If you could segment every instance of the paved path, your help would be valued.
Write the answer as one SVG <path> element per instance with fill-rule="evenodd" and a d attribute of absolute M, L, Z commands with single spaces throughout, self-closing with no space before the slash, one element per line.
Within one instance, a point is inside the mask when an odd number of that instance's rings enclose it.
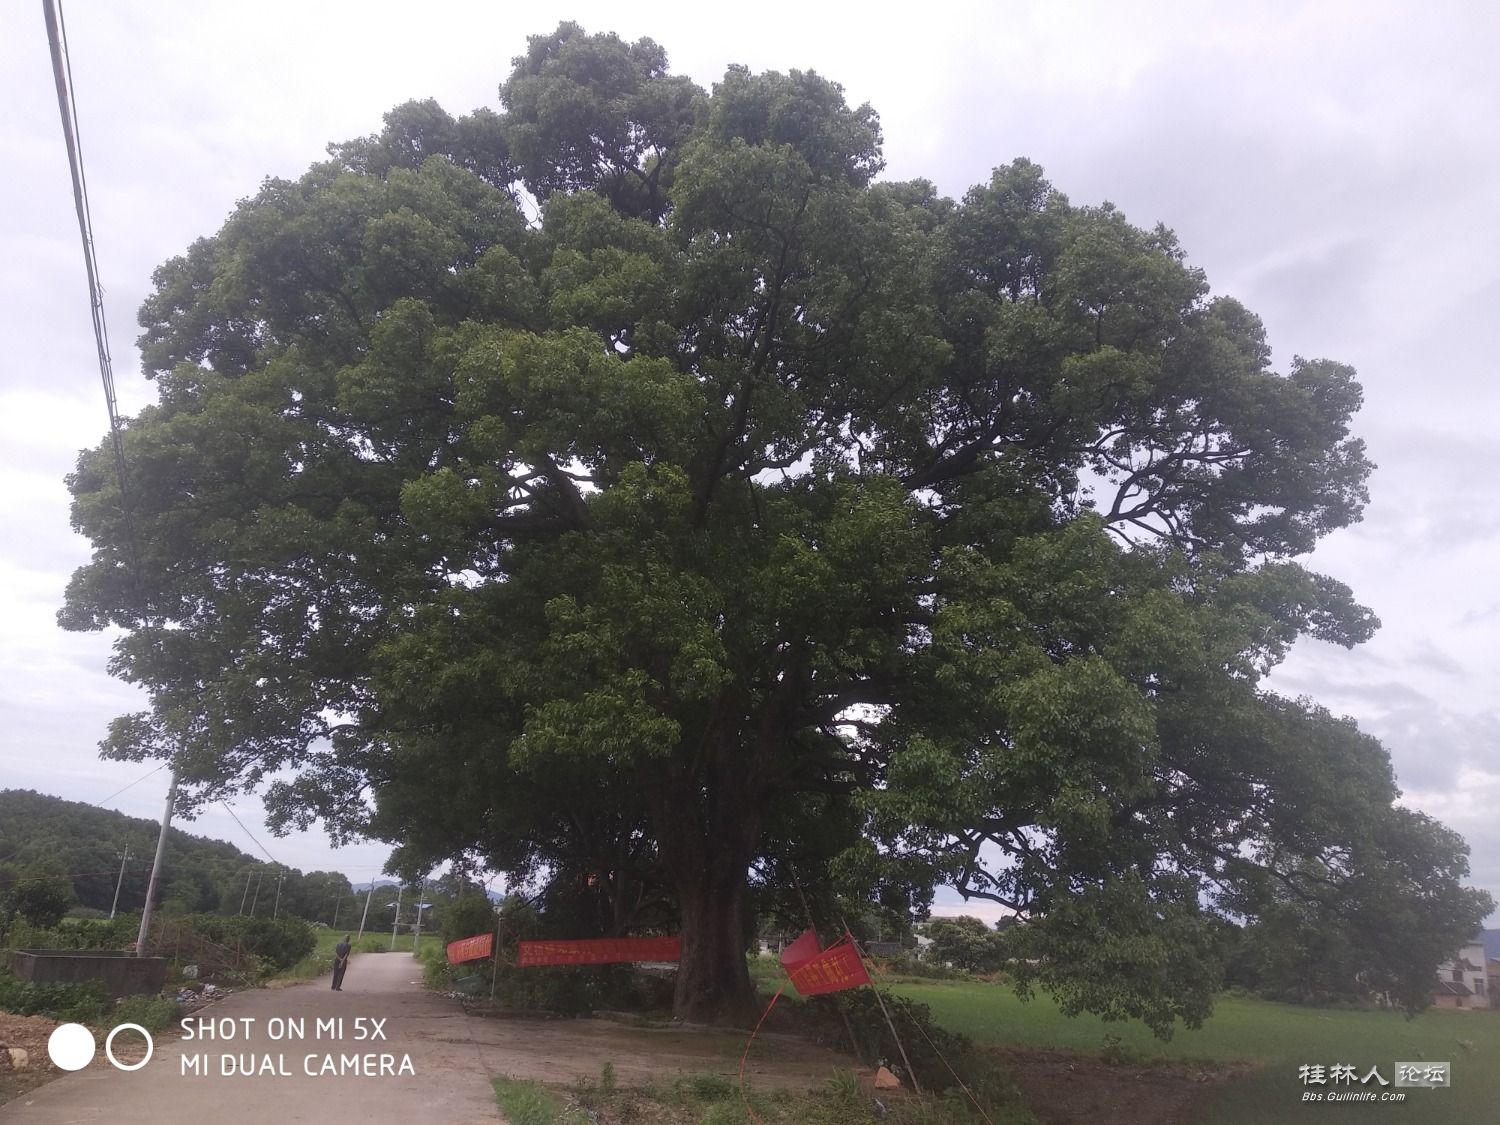
<path fill-rule="evenodd" d="M 292 987 L 239 992 L 194 1014 L 194 1022 L 233 1023 L 234 1038 L 159 1038 L 152 1060 L 138 1072 L 117 1072 L 100 1053 L 91 1065 L 0 1107 L 0 1121 L 17 1125 L 69 1125 L 100 1122 L 157 1125 L 259 1125 L 264 1122 L 330 1125 L 420 1122 L 424 1125 L 496 1125 L 501 1121 L 489 1082 L 492 1064 L 470 1029 L 478 1022 L 467 1019 L 458 1004 L 422 989 L 420 965 L 408 954 L 355 954 L 341 992 L 330 991 L 329 978 Z M 303 1037 L 272 1040 L 273 1021 L 302 1022 Z M 202 1055 L 205 1073 L 185 1073 L 187 1058 Z M 225 1076 L 223 1056 L 233 1056 L 235 1073 Z M 320 1039 L 317 1021 L 342 1018 L 342 1025 L 325 1025 Z M 122 1032 L 116 1054 L 127 1040 L 141 1041 L 134 1032 Z M 382 1038 L 356 1039 L 359 1032 L 374 1033 L 377 1020 Z M 339 1073 L 339 1069 L 363 1071 L 372 1062 L 375 1074 Z M 250 1078 L 238 1072 L 247 1066 L 258 1073 Z"/>
<path fill-rule="evenodd" d="M 79 1125 L 108 1122 L 153 1125 L 258 1125 L 265 1122 L 328 1125 L 503 1125 L 488 1079 L 497 1074 L 563 1086 L 598 1077 L 607 1061 L 623 1086 L 670 1080 L 685 1074 L 715 1073 L 736 1081 L 746 1033 L 702 1028 L 644 1030 L 601 1020 L 526 1020 L 467 1017 L 459 1003 L 423 989 L 419 964 L 408 954 L 355 954 L 342 992 L 331 992 L 328 977 L 301 985 L 236 993 L 193 1014 L 194 1030 L 212 1024 L 218 1035 L 159 1037 L 153 1058 L 138 1072 L 118 1072 L 100 1053 L 92 1064 L 0 1107 L 0 1125 Z M 761 1033 L 746 1071 L 752 1088 L 813 1088 L 852 1062 L 797 1038 Z M 141 1043 L 134 1032 L 124 1032 L 115 1052 L 129 1063 L 126 1042 Z M 300 1026 L 300 1033 L 271 1037 L 280 1025 Z M 190 1060 L 202 1056 L 201 1072 L 193 1072 Z M 377 1029 L 382 1038 L 358 1038 Z"/>

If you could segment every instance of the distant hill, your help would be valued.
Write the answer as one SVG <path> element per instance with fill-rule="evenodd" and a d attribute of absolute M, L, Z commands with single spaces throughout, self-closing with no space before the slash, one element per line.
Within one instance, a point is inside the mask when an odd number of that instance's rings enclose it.
<path fill-rule="evenodd" d="M 0 865 L 14 869 L 50 867 L 70 877 L 80 906 L 109 912 L 125 848 L 130 852 L 120 890 L 119 911 L 132 912 L 142 909 L 159 830 L 158 822 L 27 790 L 0 790 Z M 231 844 L 171 828 L 169 834 L 158 903 L 165 912 L 283 913 L 319 921 L 336 908 L 339 897 L 351 894 L 345 875 L 319 872 L 305 876 L 294 868 L 280 872 Z M 278 875 L 281 883 L 279 904 L 276 898 Z"/>

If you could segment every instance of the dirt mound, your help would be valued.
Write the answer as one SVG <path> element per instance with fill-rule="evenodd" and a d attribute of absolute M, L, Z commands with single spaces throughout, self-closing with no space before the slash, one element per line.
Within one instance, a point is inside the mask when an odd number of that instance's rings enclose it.
<path fill-rule="evenodd" d="M 0 1104 L 59 1076 L 62 1072 L 51 1063 L 47 1053 L 47 1043 L 52 1031 L 59 1025 L 59 1021 L 40 1016 L 21 1016 L 0 1011 L 0 1048 L 22 1048 L 28 1053 L 28 1064 L 25 1070 L 11 1070 L 9 1052 L 0 1051 L 5 1057 L 0 1060 Z"/>
<path fill-rule="evenodd" d="M 1191 1125 L 1195 1101 L 1214 1085 L 1246 1073 L 1251 1063 L 1177 1062 L 1166 1064 L 1111 1064 L 1094 1055 L 1039 1049 L 988 1047 L 987 1052 L 1000 1061 L 1020 1089 L 1028 1106 L 1043 1125 L 1067 1125 L 1082 1121 L 1108 1121 L 1116 1125 Z"/>

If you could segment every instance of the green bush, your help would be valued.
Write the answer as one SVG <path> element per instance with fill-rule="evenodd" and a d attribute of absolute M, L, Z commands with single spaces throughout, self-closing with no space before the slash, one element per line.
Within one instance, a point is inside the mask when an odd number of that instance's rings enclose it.
<path fill-rule="evenodd" d="M 597 1010 L 652 1011 L 670 1008 L 672 997 L 672 982 L 641 974 L 628 965 L 609 965 L 586 967 L 545 967 L 523 968 L 501 964 L 495 976 L 495 998 L 502 1006 L 520 1010 L 547 1011 L 570 1016 L 584 1015 Z"/>
<path fill-rule="evenodd" d="M 316 931 L 307 923 L 293 918 L 268 919 L 235 915 L 198 914 L 186 916 L 178 920 L 202 937 L 223 946 L 257 956 L 271 973 L 287 970 L 312 953 L 317 945 Z"/>
<path fill-rule="evenodd" d="M 908 951 L 892 957 L 881 959 L 888 974 L 924 979 L 945 980 L 966 979 L 968 974 L 938 962 L 923 960 Z"/>
<path fill-rule="evenodd" d="M 69 1022 L 90 1023 L 101 1019 L 107 1007 L 107 997 L 98 983 L 38 983 L 18 981 L 10 972 L 0 971 L 0 1010 L 19 1015 L 42 1015 Z"/>
<path fill-rule="evenodd" d="M 418 959 L 422 965 L 425 985 L 429 988 L 444 991 L 452 988 L 455 980 L 460 976 L 467 975 L 475 971 L 475 965 L 482 965 L 487 976 L 490 961 L 478 962 L 468 965 L 451 965 L 446 960 L 446 943 L 429 944 L 424 942 L 418 954 Z"/>
<path fill-rule="evenodd" d="M 153 1032 L 161 1030 L 177 1020 L 180 1007 L 173 1001 L 162 997 L 150 996 L 129 996 L 119 1000 L 111 1017 L 117 1023 L 135 1023 Z"/>
<path fill-rule="evenodd" d="M 9 944 L 16 948 L 32 948 L 62 950 L 108 949 L 125 949 L 137 939 L 140 921 L 139 915 L 122 915 L 113 919 L 70 918 L 53 927 L 42 928 L 20 923 L 15 925 L 10 935 Z"/>
<path fill-rule="evenodd" d="M 497 917 L 494 905 L 486 895 L 475 893 L 462 895 L 442 911 L 440 932 L 443 945 L 465 938 L 495 932 Z"/>
<path fill-rule="evenodd" d="M 1019 1095 L 1012 1083 L 963 1036 L 934 1024 L 929 1006 L 882 990 L 885 1008 L 896 1027 L 922 1090 L 930 1094 L 957 1090 L 960 1080 L 988 1107 L 1002 1110 L 1016 1103 Z M 817 1024 L 819 1039 L 849 1047 L 847 1032 L 838 1007 L 841 1003 L 858 1042 L 851 1047 L 855 1054 L 868 1062 L 883 1061 L 895 1071 L 904 1073 L 901 1050 L 893 1039 L 873 988 L 861 988 L 832 996 L 812 997 L 804 1007 Z"/>

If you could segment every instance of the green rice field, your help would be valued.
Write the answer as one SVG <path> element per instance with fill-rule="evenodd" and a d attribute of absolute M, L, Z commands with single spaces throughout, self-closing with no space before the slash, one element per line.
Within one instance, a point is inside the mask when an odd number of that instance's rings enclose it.
<path fill-rule="evenodd" d="M 979 1043 L 1098 1053 L 1106 1047 L 1106 1036 L 1119 1036 L 1118 1048 L 1135 1065 L 1184 1060 L 1219 1062 L 1254 1060 L 1260 1068 L 1209 1091 L 1199 1109 L 1203 1125 L 1268 1125 L 1285 1122 L 1382 1119 L 1437 1125 L 1500 1122 L 1500 1012 L 1431 1010 L 1411 1020 L 1398 1012 L 1375 1010 L 1344 1011 L 1298 1007 L 1233 996 L 1222 997 L 1210 1019 L 1198 1030 L 1179 1029 L 1169 1042 L 1160 1041 L 1138 1023 L 1107 1023 L 1092 1016 L 1065 1017 L 1045 995 L 1024 1003 L 1005 985 L 962 981 L 896 985 L 893 990 L 929 1005 L 938 1024 L 967 1035 Z M 1450 1089 L 1395 1088 L 1396 1062 L 1452 1062 Z M 1305 1083 L 1299 1078 L 1299 1066 L 1353 1065 L 1357 1079 L 1336 1085 Z M 1344 1096 L 1368 1091 L 1381 1096 L 1405 1094 L 1405 1101 L 1351 1102 Z M 1391 1084 L 1360 1083 L 1373 1067 Z M 1302 1100 L 1310 1092 L 1325 1095 L 1320 1101 Z"/>

